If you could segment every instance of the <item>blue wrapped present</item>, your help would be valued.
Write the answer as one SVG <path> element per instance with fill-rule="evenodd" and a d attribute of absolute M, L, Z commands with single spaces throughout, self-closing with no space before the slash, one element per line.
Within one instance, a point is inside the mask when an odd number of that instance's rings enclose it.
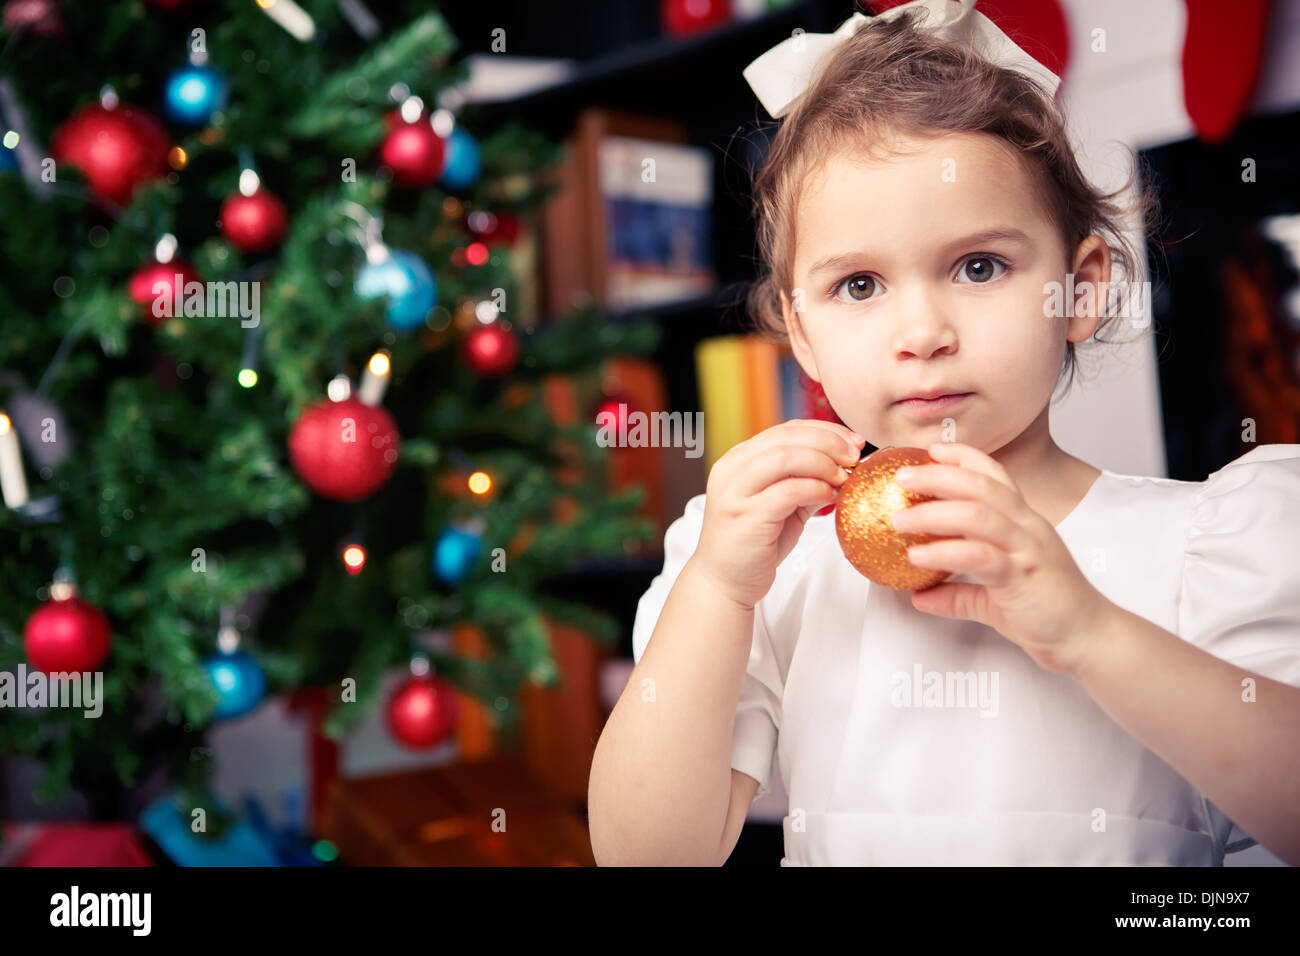
<path fill-rule="evenodd" d="M 191 831 L 189 812 L 178 805 L 175 794 L 166 794 L 147 807 L 140 815 L 140 826 L 178 866 L 214 867 L 283 866 L 278 853 L 257 831 L 242 820 L 233 821 L 219 840 L 206 839 Z M 209 813 L 217 811 L 226 812 L 226 808 L 218 803 L 207 809 Z"/>

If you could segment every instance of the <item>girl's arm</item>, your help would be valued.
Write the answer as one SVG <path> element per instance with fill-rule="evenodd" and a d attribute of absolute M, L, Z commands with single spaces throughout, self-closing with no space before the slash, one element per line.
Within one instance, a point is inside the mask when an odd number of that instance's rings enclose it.
<path fill-rule="evenodd" d="M 1175 769 L 1261 845 L 1291 865 L 1300 865 L 1300 689 L 1239 668 L 1185 641 L 1161 627 L 1108 601 L 1101 615 L 1084 625 L 1092 631 L 1088 654 L 1073 674 L 1108 715 Z M 1253 683 L 1253 695 L 1247 692 L 1247 678 Z"/>
<path fill-rule="evenodd" d="M 588 815 L 593 852 L 599 865 L 717 866 L 731 849 L 723 846 L 732 789 L 731 753 L 736 711 L 752 643 L 755 612 L 720 594 L 693 559 L 686 562 L 664 605 L 648 645 L 604 727 L 593 756 L 588 792 Z"/>

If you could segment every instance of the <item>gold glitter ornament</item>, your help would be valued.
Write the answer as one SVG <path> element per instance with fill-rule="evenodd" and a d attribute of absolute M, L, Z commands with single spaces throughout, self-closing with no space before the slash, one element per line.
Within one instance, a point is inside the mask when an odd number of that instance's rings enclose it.
<path fill-rule="evenodd" d="M 891 521 L 893 514 L 902 508 L 936 498 L 905 489 L 895 481 L 895 472 L 906 466 L 938 463 L 922 448 L 886 446 L 858 462 L 838 492 L 835 510 L 836 534 L 843 552 L 852 565 L 869 580 L 895 590 L 921 590 L 942 582 L 951 576 L 951 572 L 939 569 L 919 568 L 909 561 L 906 552 L 909 547 L 952 537 L 920 533 L 907 533 L 894 530 Z"/>

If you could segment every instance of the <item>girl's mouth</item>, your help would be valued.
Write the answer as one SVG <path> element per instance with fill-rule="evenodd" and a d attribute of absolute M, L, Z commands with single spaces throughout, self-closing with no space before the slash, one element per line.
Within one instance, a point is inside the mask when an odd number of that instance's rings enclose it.
<path fill-rule="evenodd" d="M 973 392 L 964 392 L 931 399 L 907 399 L 894 402 L 894 406 L 910 412 L 924 414 L 948 410 L 957 405 L 973 394 Z"/>

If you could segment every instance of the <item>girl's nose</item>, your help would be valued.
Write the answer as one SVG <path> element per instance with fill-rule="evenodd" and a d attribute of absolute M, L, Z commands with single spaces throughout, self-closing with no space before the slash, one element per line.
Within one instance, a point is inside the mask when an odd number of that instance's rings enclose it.
<path fill-rule="evenodd" d="M 898 296 L 895 302 L 898 312 L 894 341 L 894 352 L 901 357 L 910 355 L 926 359 L 945 350 L 952 351 L 957 344 L 956 331 L 939 297 L 918 286 Z"/>

